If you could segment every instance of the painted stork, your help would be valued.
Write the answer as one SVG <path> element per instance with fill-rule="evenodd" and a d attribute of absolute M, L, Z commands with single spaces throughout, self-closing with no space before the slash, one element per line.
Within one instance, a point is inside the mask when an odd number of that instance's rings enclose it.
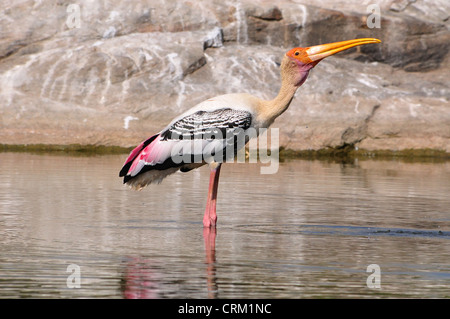
<path fill-rule="evenodd" d="M 126 160 L 119 174 L 123 178 L 123 182 L 136 189 L 140 189 L 152 183 L 159 183 L 167 176 L 177 171 L 186 172 L 206 164 L 210 166 L 210 179 L 206 207 L 203 220 L 204 227 L 215 227 L 217 221 L 216 208 L 217 194 L 221 164 L 235 155 L 238 150 L 243 147 L 248 140 L 250 135 L 246 133 L 251 129 L 258 132 L 260 128 L 268 128 L 289 106 L 297 89 L 304 83 L 311 69 L 323 59 L 344 50 L 364 44 L 380 43 L 380 40 L 372 38 L 363 38 L 302 48 L 298 47 L 289 51 L 284 55 L 281 65 L 281 75 L 282 83 L 279 93 L 273 100 L 267 101 L 245 93 L 221 95 L 207 100 L 200 103 L 174 119 L 162 130 L 137 146 L 130 154 Z M 245 136 L 244 143 L 236 143 L 236 136 Z M 225 152 L 229 144 L 233 144 L 233 152 Z"/>

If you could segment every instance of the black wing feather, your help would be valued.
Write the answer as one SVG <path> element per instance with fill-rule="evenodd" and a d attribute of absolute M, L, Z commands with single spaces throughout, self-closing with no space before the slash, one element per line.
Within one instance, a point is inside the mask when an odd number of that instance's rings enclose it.
<path fill-rule="evenodd" d="M 198 111 L 179 120 L 174 123 L 161 134 L 161 138 L 164 140 L 179 139 L 185 138 L 190 139 L 198 139 L 217 134 L 220 132 L 224 138 L 229 134 L 234 132 L 237 129 L 242 130 L 246 130 L 251 126 L 252 120 L 252 115 L 249 111 L 230 109 L 232 108 L 223 108 L 211 112 L 203 111 Z"/>
<path fill-rule="evenodd" d="M 201 139 L 210 140 L 223 140 L 223 151 L 216 154 L 214 150 L 212 153 L 216 161 L 226 160 L 229 156 L 237 154 L 238 150 L 246 144 L 250 138 L 246 131 L 251 127 L 252 121 L 252 115 L 249 111 L 227 108 L 222 108 L 211 112 L 205 111 L 199 111 L 189 115 L 175 122 L 160 135 L 163 140 L 184 140 L 182 139 L 193 140 Z"/>

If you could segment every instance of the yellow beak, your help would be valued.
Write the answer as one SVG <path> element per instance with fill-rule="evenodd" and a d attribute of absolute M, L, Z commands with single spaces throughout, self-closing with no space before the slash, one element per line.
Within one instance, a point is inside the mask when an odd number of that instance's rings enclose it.
<path fill-rule="evenodd" d="M 382 42 L 378 39 L 372 38 L 361 38 L 359 39 L 350 40 L 314 46 L 305 48 L 307 55 L 312 61 L 318 61 L 322 59 L 353 47 L 365 44 L 378 43 Z"/>

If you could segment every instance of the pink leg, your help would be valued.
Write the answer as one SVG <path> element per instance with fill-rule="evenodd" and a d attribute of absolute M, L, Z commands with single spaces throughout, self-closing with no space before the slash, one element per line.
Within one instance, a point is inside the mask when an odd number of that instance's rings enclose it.
<path fill-rule="evenodd" d="M 207 202 L 203 222 L 204 227 L 208 227 L 215 226 L 217 221 L 216 206 L 217 197 L 217 193 L 218 187 L 221 164 L 220 163 L 215 168 L 211 167 L 210 179 Z"/>

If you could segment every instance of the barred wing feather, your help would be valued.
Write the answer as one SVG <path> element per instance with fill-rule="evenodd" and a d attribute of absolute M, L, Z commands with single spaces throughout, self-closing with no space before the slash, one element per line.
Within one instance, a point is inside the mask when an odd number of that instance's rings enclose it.
<path fill-rule="evenodd" d="M 138 186 L 142 187 L 157 179 L 161 179 L 179 169 L 186 171 L 205 164 L 204 154 L 214 156 L 214 161 L 225 160 L 235 154 L 239 147 L 243 147 L 247 141 L 248 137 L 242 142 L 238 142 L 240 136 L 244 136 L 247 129 L 251 127 L 252 121 L 252 114 L 248 111 L 229 108 L 223 108 L 211 111 L 205 111 L 201 110 L 183 117 L 172 123 L 158 134 L 153 136 L 142 143 L 131 152 L 119 175 L 124 177 L 124 183 L 133 184 L 133 180 L 140 175 L 156 170 L 160 172 L 153 174 L 154 178 L 148 173 L 143 186 L 140 180 Z M 233 147 L 232 152 L 227 151 L 229 146 Z M 166 176 L 162 171 L 168 171 Z"/>

